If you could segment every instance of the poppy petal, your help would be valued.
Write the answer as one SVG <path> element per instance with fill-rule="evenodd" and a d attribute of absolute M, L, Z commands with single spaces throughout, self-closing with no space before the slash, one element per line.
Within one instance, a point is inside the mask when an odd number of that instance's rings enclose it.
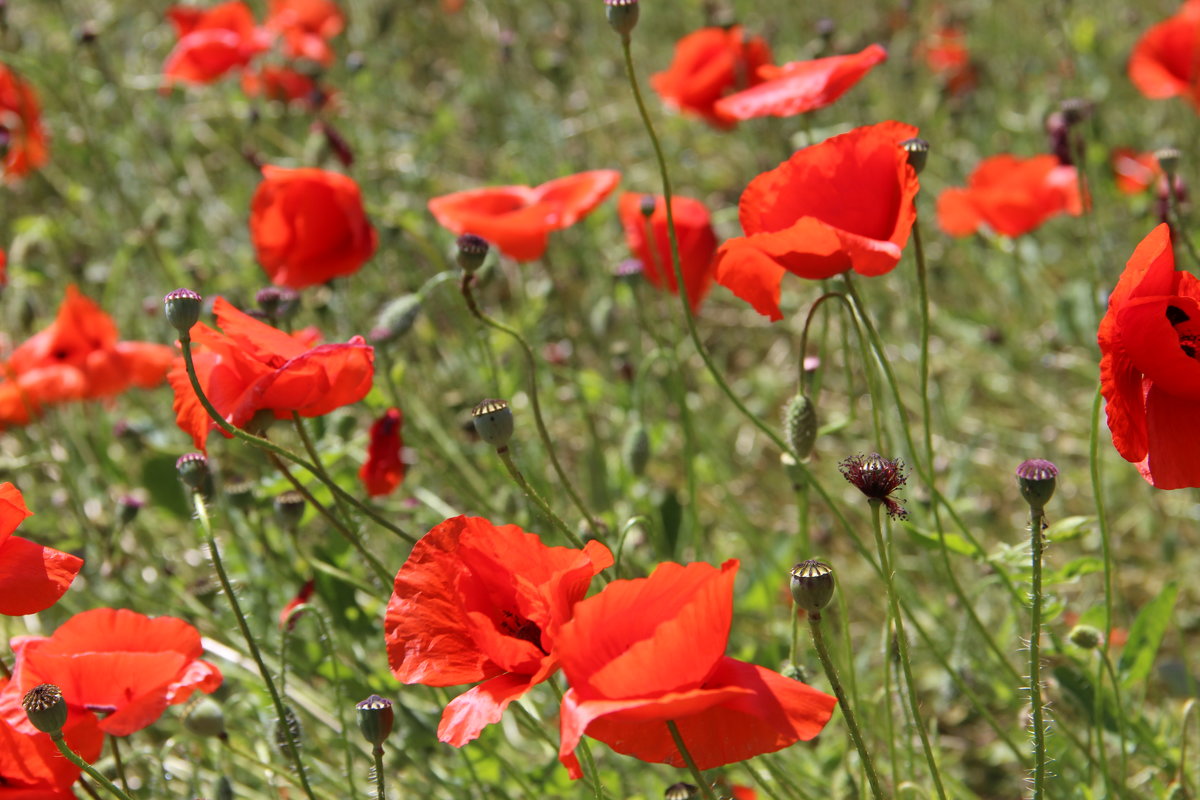
<path fill-rule="evenodd" d="M 1146 409 L 1148 456 L 1148 470 L 1151 482 L 1156 488 L 1171 489 L 1200 486 L 1200 450 L 1194 444 L 1200 440 L 1200 400 L 1173 395 L 1160 388 L 1156 381 L 1146 394 Z"/>
<path fill-rule="evenodd" d="M 82 566 L 83 560 L 71 554 L 37 544 L 21 537 L 11 536 L 5 539 L 0 536 L 0 614 L 15 616 L 37 613 L 55 604 L 69 588 Z"/>
<path fill-rule="evenodd" d="M 530 676 L 505 673 L 483 682 L 451 701 L 445 708 L 438 729 L 438 739 L 459 748 L 477 738 L 486 726 L 499 721 L 508 705 L 526 693 L 531 686 Z"/>
<path fill-rule="evenodd" d="M 745 120 L 766 116 L 787 117 L 826 107 L 834 102 L 878 64 L 887 59 L 886 49 L 874 43 L 858 53 L 844 56 L 836 56 L 786 64 L 778 67 L 761 67 L 758 74 L 766 82 L 718 100 L 715 107 L 718 114 L 739 120 Z"/>
<path fill-rule="evenodd" d="M 774 321 L 781 320 L 783 316 L 780 306 L 782 277 L 788 272 L 779 263 L 749 241 L 754 237 L 739 237 L 728 241 L 722 245 L 717 255 L 716 280 L 750 305 L 759 313 Z"/>

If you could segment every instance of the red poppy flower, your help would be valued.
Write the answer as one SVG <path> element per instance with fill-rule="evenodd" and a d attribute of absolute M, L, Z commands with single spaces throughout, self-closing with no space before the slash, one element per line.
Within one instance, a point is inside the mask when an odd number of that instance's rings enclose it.
<path fill-rule="evenodd" d="M 1151 187 L 1162 172 L 1154 152 L 1139 153 L 1129 148 L 1117 148 L 1112 151 L 1110 162 L 1116 179 L 1117 189 L 1126 194 L 1137 194 Z"/>
<path fill-rule="evenodd" d="M 359 187 L 353 179 L 339 173 L 313 168 L 290 169 L 267 165 L 262 167 L 263 178 L 252 199 L 249 227 L 257 258 L 273 284 L 300 289 L 354 273 L 374 254 L 378 243 L 377 233 L 366 216 Z"/>
<path fill-rule="evenodd" d="M 1107 402 L 1107 420 L 1115 447 L 1124 459 L 1136 463 L 1144 478 L 1158 488 L 1169 489 L 1200 486 L 1200 387 L 1200 344 L 1200 280 L 1187 272 L 1176 270 L 1169 228 L 1164 224 L 1155 228 L 1136 248 L 1109 299 L 1108 310 L 1099 327 L 1101 390 Z"/>
<path fill-rule="evenodd" d="M 0 62 L 0 141 L 3 145 L 0 149 L 3 154 L 3 174 L 6 181 L 19 178 L 43 165 L 49 159 L 46 139 L 42 126 L 38 99 L 32 87 L 4 64 Z"/>
<path fill-rule="evenodd" d="M 918 178 L 899 143 L 916 135 L 916 127 L 891 121 L 855 129 L 799 151 L 778 167 L 755 178 L 741 196 L 738 213 L 746 236 L 726 241 L 718 251 L 717 281 L 773 320 L 783 318 L 779 306 L 781 280 L 786 271 L 807 279 L 824 279 L 850 269 L 867 276 L 885 274 L 897 265 L 915 219 L 914 197 L 919 189 Z"/>
<path fill-rule="evenodd" d="M 264 66 L 256 70 L 245 70 L 242 76 L 242 89 L 249 97 L 263 96 L 268 99 L 288 103 L 299 103 L 313 111 L 325 107 L 334 97 L 333 93 L 320 86 L 316 80 L 293 69 L 274 66 Z"/>
<path fill-rule="evenodd" d="M 938 198 L 937 209 L 939 225 L 945 233 L 954 236 L 972 235 L 981 225 L 986 224 L 999 234 L 1014 237 L 1030 232 L 1052 217 L 1062 213 L 1080 215 L 1082 208 L 1075 167 L 1061 164 L 1054 155 L 1041 155 L 1025 159 L 1006 154 L 986 158 L 969 177 L 967 187 L 945 189 Z"/>
<path fill-rule="evenodd" d="M 369 434 L 368 457 L 360 470 L 359 476 L 365 487 L 369 496 L 375 497 L 390 494 L 402 481 L 405 474 L 405 465 L 401 457 L 403 444 L 400 433 L 403 420 L 402 412 L 397 408 L 391 408 L 372 424 Z"/>
<path fill-rule="evenodd" d="M 500 186 L 465 191 L 433 198 L 428 203 L 428 208 L 442 226 L 459 235 L 470 233 L 480 236 L 508 256 L 518 261 L 530 261 L 541 257 L 547 246 L 549 232 L 569 227 L 587 215 L 611 193 L 620 179 L 620 173 L 612 170 L 594 170 L 554 179 L 535 188 L 524 186 Z"/>
<path fill-rule="evenodd" d="M 1128 73 L 1132 82 L 1146 97 L 1154 99 L 1182 96 L 1200 111 L 1200 67 L 1197 43 L 1200 36 L 1200 0 L 1187 0 L 1174 16 L 1150 28 L 1136 43 L 1128 65 Z"/>
<path fill-rule="evenodd" d="M 943 81 L 947 93 L 952 96 L 958 96 L 973 90 L 978 84 L 978 75 L 965 43 L 965 33 L 957 28 L 947 27 L 934 32 L 919 49 L 928 68 Z"/>
<path fill-rule="evenodd" d="M 281 32 L 284 38 L 286 55 L 293 58 L 306 58 L 328 67 L 333 61 L 333 52 L 327 41 L 338 35 L 344 28 L 345 20 L 340 8 L 331 0 L 272 0 L 266 24 L 268 28 Z"/>
<path fill-rule="evenodd" d="M 662 564 L 646 579 L 612 581 L 602 592 L 575 605 L 574 617 L 559 630 L 558 655 L 570 686 L 562 701 L 560 758 L 570 767 L 570 757 L 583 734 L 604 742 L 617 751 L 651 763 L 684 764 L 665 722 L 673 720 L 699 769 L 705 770 L 778 750 L 817 735 L 832 715 L 836 698 L 764 668 L 724 656 L 731 623 L 733 584 L 739 562 L 731 559 L 719 569 L 707 564 Z"/>
<path fill-rule="evenodd" d="M 53 605 L 67 590 L 82 566 L 82 559 L 49 547 L 44 547 L 12 534 L 22 521 L 31 514 L 25 506 L 21 492 L 10 483 L 0 484 L 0 614 L 15 616 L 37 613 Z"/>
<path fill-rule="evenodd" d="M 731 128 L 736 120 L 722 114 L 716 107 L 719 100 L 731 92 L 752 87 L 762 82 L 758 69 L 771 62 L 770 48 L 760 36 L 746 40 L 739 25 L 727 29 L 714 27 L 700 29 L 679 40 L 675 47 L 674 58 L 668 69 L 652 76 L 649 82 L 668 106 L 703 117 L 711 124 L 720 128 Z"/>
<path fill-rule="evenodd" d="M 81 770 L 62 756 L 48 734 L 20 729 L 15 725 L 27 718 L 20 704 L 21 696 L 6 678 L 0 677 L 0 798 L 7 800 L 73 800 L 76 796 L 69 788 L 78 778 Z M 104 736 L 93 713 L 71 708 L 64 729 L 66 744 L 86 761 L 93 762 L 100 757 Z"/>
<path fill-rule="evenodd" d="M 438 732 L 440 740 L 459 747 L 476 738 L 485 726 L 498 721 L 507 705 L 557 670 L 556 639 L 559 627 L 571 617 L 573 606 L 582 599 L 593 576 L 613 563 L 611 552 L 599 542 L 589 542 L 583 550 L 543 545 L 538 536 L 511 525 L 496 526 L 484 518 L 459 516 L 442 522 L 420 540 L 397 575 L 385 619 L 386 642 L 392 672 L 402 683 L 447 686 L 484 681 L 452 701 L 445 709 Z"/>
<path fill-rule="evenodd" d="M 146 727 L 158 719 L 168 706 L 185 702 L 195 690 L 211 694 L 222 682 L 220 670 L 199 658 L 203 653 L 199 631 L 187 623 L 172 617 L 151 618 L 126 609 L 101 608 L 75 614 L 49 637 L 23 636 L 10 641 L 17 658 L 13 673 L 14 688 L 23 693 L 44 682 L 59 686 L 69 707 L 106 714 L 99 724 L 101 731 L 122 737 Z"/>
<path fill-rule="evenodd" d="M 293 616 L 293 610 L 307 605 L 315 590 L 315 580 L 309 579 L 301 588 L 293 599 L 289 601 L 281 611 L 279 617 L 279 626 L 282 630 L 286 626 L 289 630 L 293 629 L 300 614 Z"/>
<path fill-rule="evenodd" d="M 626 193 L 620 197 L 618 208 L 628 247 L 642 263 L 644 276 L 653 285 L 678 295 L 678 291 L 672 262 L 665 202 L 663 197 Z M 672 199 L 672 210 L 675 224 L 682 270 L 689 300 L 693 311 L 699 307 L 713 284 L 717 241 L 707 208 L 699 201 L 676 195 Z M 647 199 L 655 201 L 654 210 L 648 221 L 641 211 L 642 203 Z"/>
<path fill-rule="evenodd" d="M 856 54 L 793 62 L 779 66 L 766 65 L 758 68 L 758 76 L 762 83 L 726 97 L 716 102 L 715 111 L 719 117 L 743 120 L 768 116 L 787 117 L 823 108 L 833 103 L 872 69 L 887 58 L 887 52 L 879 45 L 873 44 Z"/>
<path fill-rule="evenodd" d="M 258 27 L 248 6 L 239 0 L 235 0 L 204 9 L 188 6 L 175 6 L 167 10 L 168 17 L 175 26 L 179 39 L 164 63 L 163 72 L 165 83 L 207 84 L 217 81 L 231 70 L 246 66 L 254 56 L 270 47 L 272 35 L 266 29 Z"/>
<path fill-rule="evenodd" d="M 316 345 L 320 335 L 312 328 L 290 335 L 242 313 L 222 298 L 217 298 L 212 308 L 221 332 L 199 323 L 190 330 L 197 377 L 207 397 L 230 424 L 244 428 L 259 411 L 270 412 L 278 419 L 290 418 L 293 412 L 305 417 L 321 416 L 341 406 L 360 401 L 372 387 L 374 350 L 358 335 L 345 344 Z M 175 392 L 174 407 L 179 427 L 192 436 L 196 448 L 204 452 L 209 431 L 216 427 L 194 393 L 182 359 L 177 358 L 167 378 Z"/>

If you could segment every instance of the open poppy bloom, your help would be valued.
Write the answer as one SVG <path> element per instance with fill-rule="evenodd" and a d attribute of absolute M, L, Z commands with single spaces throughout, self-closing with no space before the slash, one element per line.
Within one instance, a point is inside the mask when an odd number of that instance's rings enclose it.
<path fill-rule="evenodd" d="M 247 5 L 239 0 L 231 0 L 206 9 L 189 6 L 173 6 L 166 12 L 180 37 L 164 63 L 163 72 L 165 83 L 206 84 L 215 82 L 232 70 L 246 66 L 257 54 L 269 48 L 273 37 L 269 31 L 256 25 L 251 11 Z"/>
<path fill-rule="evenodd" d="M 719 568 L 706 564 L 660 564 L 648 578 L 612 581 L 602 592 L 577 604 L 573 618 L 558 633 L 558 655 L 570 687 L 562 701 L 560 757 L 577 779 L 571 755 L 584 734 L 604 742 L 616 751 L 647 762 L 685 765 L 666 723 L 673 720 L 698 767 L 705 770 L 768 753 L 817 736 L 831 717 L 836 698 L 770 670 L 724 656 L 732 617 L 733 588 L 738 562 L 732 559 Z"/>
<path fill-rule="evenodd" d="M 719 117 L 741 120 L 770 116 L 787 117 L 823 108 L 833 103 L 877 65 L 887 59 L 887 52 L 879 45 L 873 44 L 855 54 L 788 63 L 781 66 L 765 65 L 758 68 L 759 84 L 721 99 L 714 106 Z"/>
<path fill-rule="evenodd" d="M 897 265 L 915 219 L 914 199 L 919 189 L 918 177 L 900 143 L 917 135 L 916 127 L 891 121 L 855 129 L 798 151 L 780 166 L 755 178 L 741 195 L 738 214 L 746 236 L 725 241 L 718 252 L 717 281 L 772 320 L 781 319 L 780 286 L 783 275 L 788 272 L 807 279 L 825 279 L 850 269 L 868 277 L 886 273 Z"/>
<path fill-rule="evenodd" d="M 185 702 L 195 690 L 210 694 L 220 686 L 223 677 L 216 667 L 199 659 L 203 652 L 199 631 L 185 621 L 168 616 L 153 618 L 125 609 L 99 608 L 76 614 L 48 637 L 30 636 L 16 637 L 9 642 L 17 656 L 12 687 L 21 694 L 44 682 L 58 686 L 69 708 L 105 714 L 98 724 L 102 731 L 117 736 L 128 735 L 151 725 L 169 706 Z"/>
<path fill-rule="evenodd" d="M 953 97 L 963 95 L 974 89 L 978 83 L 978 75 L 965 42 L 966 37 L 962 30 L 951 27 L 945 27 L 934 32 L 920 47 L 920 52 L 927 67 L 943 81 L 946 93 Z"/>
<path fill-rule="evenodd" d="M 3 175 L 6 181 L 19 178 L 43 165 L 48 160 L 48 150 L 41 120 L 38 98 L 31 86 L 4 64 L 0 62 L 0 141 L 3 145 L 0 150 L 3 154 Z"/>
<path fill-rule="evenodd" d="M 1157 99 L 1182 96 L 1200 112 L 1200 64 L 1197 60 L 1200 35 L 1200 0 L 1187 0 L 1175 15 L 1149 29 L 1136 43 L 1128 65 L 1128 74 L 1135 87 L 1148 98 Z"/>
<path fill-rule="evenodd" d="M 311 110 L 321 109 L 332 100 L 334 95 L 309 76 L 290 68 L 274 66 L 263 66 L 256 70 L 245 70 L 242 75 L 242 89 L 249 97 L 262 96 L 268 99 L 288 103 L 299 103 Z"/>
<path fill-rule="evenodd" d="M 593 540 L 582 550 L 544 545 L 538 536 L 511 525 L 496 526 L 484 518 L 459 516 L 440 523 L 417 542 L 397 576 L 384 623 L 391 670 L 399 681 L 442 687 L 483 681 L 447 705 L 437 732 L 440 740 L 459 747 L 478 737 L 484 727 L 499 720 L 506 706 L 557 670 L 556 639 L 559 628 L 571 617 L 573 606 L 583 598 L 594 575 L 614 562 L 608 548 Z"/>
<path fill-rule="evenodd" d="M 266 23 L 268 28 L 278 31 L 283 35 L 286 55 L 293 58 L 305 58 L 327 66 L 331 65 L 334 54 L 327 41 L 338 35 L 344 28 L 345 20 L 340 8 L 331 0 L 271 0 L 270 10 Z"/>
<path fill-rule="evenodd" d="M 986 158 L 969 177 L 967 187 L 945 189 L 937 200 L 938 223 L 943 231 L 952 236 L 969 236 L 985 224 L 999 234 L 1014 237 L 1030 232 L 1052 217 L 1062 213 L 1078 215 L 1083 211 L 1075 166 L 1062 165 L 1054 155 L 1040 155 L 1025 159 L 1006 154 Z"/>
<path fill-rule="evenodd" d="M 1117 187 L 1123 194 L 1138 194 L 1152 186 L 1162 173 L 1155 152 L 1139 153 L 1129 148 L 1117 148 L 1112 151 L 1110 162 L 1115 176 Z"/>
<path fill-rule="evenodd" d="M 650 84 L 668 106 L 687 113 L 701 116 L 718 128 L 731 128 L 736 121 L 717 110 L 719 99 L 733 92 L 755 86 L 763 80 L 759 75 L 759 68 L 771 62 L 771 51 L 761 36 L 745 40 L 741 26 L 727 28 L 711 27 L 703 28 L 685 36 L 677 42 L 672 63 L 666 71 L 655 74 L 650 79 Z"/>
<path fill-rule="evenodd" d="M 73 800 L 77 796 L 69 789 L 77 780 L 81 770 L 63 757 L 48 734 L 36 731 L 26 731 L 17 727 L 27 716 L 20 704 L 21 696 L 6 678 L 0 676 L 0 798 L 7 800 Z M 87 762 L 94 762 L 100 755 L 105 737 L 92 713 L 72 708 L 63 729 L 67 745 Z"/>
<path fill-rule="evenodd" d="M 15 616 L 40 612 L 56 603 L 67 590 L 82 566 L 82 559 L 49 547 L 44 547 L 12 534 L 22 521 L 31 514 L 26 507 L 21 493 L 12 483 L 0 483 L 0 614 Z"/>
<path fill-rule="evenodd" d="M 374 351 L 360 335 L 343 344 L 316 345 L 320 335 L 312 328 L 289 335 L 238 310 L 222 298 L 215 299 L 213 310 L 220 332 L 200 322 L 191 329 L 193 357 L 199 383 L 216 410 L 234 427 L 245 427 L 258 412 L 266 412 L 278 419 L 289 419 L 294 412 L 304 417 L 320 416 L 342 406 L 360 401 L 372 386 Z M 176 360 L 167 378 L 175 392 L 174 407 L 179 427 L 192 436 L 196 448 L 204 452 L 208 433 L 216 427 L 194 392 L 181 357 Z"/>
<path fill-rule="evenodd" d="M 1135 463 L 1146 481 L 1161 489 L 1200 487 L 1200 320 L 1200 281 L 1188 272 L 1176 270 L 1169 228 L 1161 223 L 1137 246 L 1109 299 L 1108 310 L 1099 327 L 1101 391 L 1106 400 L 1107 420 L 1115 447 L 1124 459 Z"/>
<path fill-rule="evenodd" d="M 646 280 L 657 287 L 678 295 L 676 279 L 671 254 L 665 202 L 664 197 L 626 193 L 619 200 L 618 211 L 625 232 L 626 242 L 635 257 L 641 260 Z M 694 312 L 699 307 L 713 284 L 717 241 L 708 210 L 701 202 L 690 198 L 673 195 L 672 209 L 676 230 L 682 271 L 689 301 Z M 654 201 L 654 209 L 648 220 L 642 212 L 642 202 Z"/>
<path fill-rule="evenodd" d="M 620 180 L 620 173 L 612 170 L 594 170 L 554 179 L 537 187 L 519 186 L 500 186 L 465 191 L 433 198 L 428 203 L 428 208 L 440 224 L 457 235 L 472 233 L 482 238 L 516 261 L 530 261 L 540 258 L 547 248 L 549 232 L 570 227 L 588 214 L 610 194 Z"/>
<path fill-rule="evenodd" d="M 378 235 L 366 215 L 359 186 L 351 177 L 315 167 L 292 169 L 266 165 L 262 169 L 263 179 L 252 198 L 249 227 L 257 258 L 273 284 L 294 289 L 301 289 L 356 272 L 376 252 Z"/>
<path fill-rule="evenodd" d="M 402 412 L 397 408 L 391 408 L 372 424 L 369 434 L 368 457 L 360 470 L 359 476 L 365 487 L 369 496 L 375 497 L 390 494 L 402 481 L 405 474 L 405 465 L 401 457 L 403 444 L 400 431 L 403 421 Z"/>

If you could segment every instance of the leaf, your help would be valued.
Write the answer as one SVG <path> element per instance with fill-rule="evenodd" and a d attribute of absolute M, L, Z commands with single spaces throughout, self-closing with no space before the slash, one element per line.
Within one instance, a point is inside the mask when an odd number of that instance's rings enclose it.
<path fill-rule="evenodd" d="M 1045 529 L 1044 535 L 1048 540 L 1058 543 L 1074 540 L 1081 537 L 1090 531 L 1096 517 L 1089 516 L 1073 516 L 1058 520 Z"/>
<path fill-rule="evenodd" d="M 1046 575 L 1044 580 L 1047 585 L 1070 583 L 1082 576 L 1103 571 L 1104 565 L 1102 559 L 1092 556 L 1085 556 L 1073 560 L 1054 571 Z"/>
<path fill-rule="evenodd" d="M 147 459 L 142 466 L 142 482 L 154 504 L 183 519 L 190 519 L 192 510 L 189 499 L 185 494 L 175 466 L 175 457 L 168 455 L 161 455 Z"/>
<path fill-rule="evenodd" d="M 972 544 L 957 534 L 948 533 L 944 535 L 946 547 L 950 552 L 971 557 L 975 557 L 983 555 Z M 907 529 L 917 543 L 931 549 L 939 549 L 941 545 L 938 535 L 934 532 L 925 531 L 905 522 L 902 526 Z"/>
<path fill-rule="evenodd" d="M 1178 593 L 1178 583 L 1170 582 L 1163 589 L 1158 596 L 1148 603 L 1139 613 L 1132 626 L 1118 666 L 1122 684 L 1127 687 L 1144 681 L 1150 674 L 1154 660 L 1170 620 Z"/>

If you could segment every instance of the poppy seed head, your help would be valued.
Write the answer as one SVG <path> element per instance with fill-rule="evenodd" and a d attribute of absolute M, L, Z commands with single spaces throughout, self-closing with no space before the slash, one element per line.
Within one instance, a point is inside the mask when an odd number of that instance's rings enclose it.
<path fill-rule="evenodd" d="M 1055 490 L 1058 471 L 1056 466 L 1050 461 L 1043 459 L 1031 459 L 1023 462 L 1016 468 L 1016 474 L 1022 495 L 1032 510 L 1040 512 L 1052 496 Z"/>
<path fill-rule="evenodd" d="M 641 214 L 646 217 L 652 216 L 656 208 L 657 202 L 656 198 L 652 195 L 643 195 L 640 201 L 639 208 Z"/>
<path fill-rule="evenodd" d="M 356 704 L 356 708 L 360 730 L 369 743 L 380 748 L 392 731 L 394 723 L 394 712 L 392 700 L 373 694 Z"/>
<path fill-rule="evenodd" d="M 512 412 L 507 401 L 500 399 L 487 399 L 475 406 L 472 411 L 472 419 L 475 430 L 484 441 L 501 451 L 506 450 L 514 430 L 514 424 Z"/>
<path fill-rule="evenodd" d="M 175 466 L 178 474 L 185 486 L 193 492 L 207 496 L 211 494 L 212 486 L 212 478 L 206 456 L 200 453 L 188 453 L 178 458 Z"/>
<path fill-rule="evenodd" d="M 611 27 L 621 36 L 623 40 L 627 40 L 638 21 L 640 10 L 638 0 L 605 0 L 606 17 Z"/>
<path fill-rule="evenodd" d="M 919 137 L 912 137 L 901 142 L 900 146 L 907 154 L 908 162 L 919 176 L 926 164 L 930 147 L 929 142 Z"/>
<path fill-rule="evenodd" d="M 490 246 L 486 240 L 479 236 L 471 233 L 464 233 L 456 239 L 457 251 L 457 262 L 464 272 L 470 275 L 481 267 L 488 253 Z"/>
<path fill-rule="evenodd" d="M 200 294 L 188 288 L 181 288 L 168 293 L 164 298 L 164 312 L 168 322 L 182 335 L 186 335 L 199 319 L 202 298 Z"/>
<path fill-rule="evenodd" d="M 1180 150 L 1172 147 L 1168 147 L 1157 150 L 1154 155 L 1159 165 L 1165 173 L 1169 175 L 1174 174 L 1178 167 L 1182 155 Z"/>
<path fill-rule="evenodd" d="M 821 610 L 826 607 L 832 598 L 835 586 L 832 568 L 828 564 L 810 559 L 795 565 L 791 571 L 790 590 L 797 607 L 804 610 L 815 620 L 819 620 Z"/>
<path fill-rule="evenodd" d="M 891 497 L 892 493 L 905 483 L 907 478 L 904 472 L 904 465 L 902 459 L 887 459 L 876 453 L 868 455 L 858 455 L 846 458 L 839 464 L 839 468 L 845 478 L 869 499 L 881 503 L 886 507 L 888 515 L 894 519 L 904 519 L 908 513 L 895 498 Z"/>
<path fill-rule="evenodd" d="M 31 722 L 39 731 L 60 737 L 68 716 L 68 709 L 59 687 L 51 684 L 40 684 L 32 689 L 23 696 L 21 704 Z"/>
<path fill-rule="evenodd" d="M 678 782 L 668 787 L 664 793 L 664 800 L 688 800 L 699 795 L 699 787 L 685 782 Z"/>

